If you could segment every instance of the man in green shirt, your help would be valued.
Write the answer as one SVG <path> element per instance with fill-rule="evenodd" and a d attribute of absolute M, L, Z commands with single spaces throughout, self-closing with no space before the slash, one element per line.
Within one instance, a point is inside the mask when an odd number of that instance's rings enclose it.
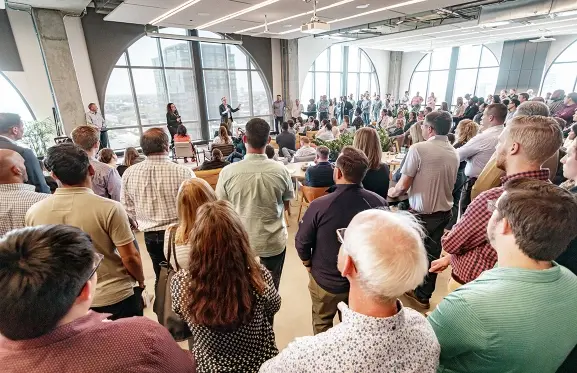
<path fill-rule="evenodd" d="M 442 347 L 438 372 L 554 373 L 577 344 L 577 277 L 567 269 L 553 262 L 565 249 L 577 231 L 577 202 L 569 192 L 547 182 L 533 179 L 522 178 L 507 182 L 504 187 L 505 191 L 496 201 L 489 201 L 487 208 L 493 211 L 487 229 L 489 239 L 498 256 L 498 266 L 485 272 L 475 280 L 461 287 L 444 298 L 435 311 L 428 318 Z"/>

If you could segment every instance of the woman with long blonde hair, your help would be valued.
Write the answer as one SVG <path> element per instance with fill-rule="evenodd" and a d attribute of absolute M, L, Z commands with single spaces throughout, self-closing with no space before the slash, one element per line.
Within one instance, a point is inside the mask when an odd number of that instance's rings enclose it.
<path fill-rule="evenodd" d="M 369 160 L 369 169 L 365 177 L 362 182 L 364 188 L 377 194 L 386 199 L 389 186 L 389 169 L 387 165 L 382 162 L 382 147 L 378 133 L 374 128 L 364 127 L 356 131 L 353 142 L 353 147 L 363 151 Z"/>
<path fill-rule="evenodd" d="M 198 178 L 193 178 L 182 183 L 177 195 L 177 207 L 178 223 L 172 225 L 167 228 L 164 239 L 164 254 L 167 259 L 169 246 L 173 244 L 176 260 L 172 254 L 170 262 L 173 268 L 177 269 L 178 267 L 185 268 L 188 266 L 190 247 L 189 243 L 190 233 L 195 224 L 197 215 L 197 211 L 203 204 L 216 201 L 217 197 L 213 189 L 204 179 Z"/>
<path fill-rule="evenodd" d="M 455 148 L 458 148 L 464 145 L 478 133 L 479 127 L 473 120 L 468 119 L 464 119 L 459 122 L 456 129 L 456 137 L 454 145 Z"/>
<path fill-rule="evenodd" d="M 188 324 L 195 338 L 189 344 L 196 359 L 199 372 L 257 372 L 264 362 L 278 354 L 272 323 L 273 317 L 280 308 L 281 299 L 274 286 L 271 274 L 264 266 L 258 263 L 250 246 L 248 235 L 239 216 L 228 201 L 208 202 L 199 208 L 196 218 L 196 222 L 190 233 L 190 255 L 188 268 L 177 272 L 172 279 L 171 292 L 174 311 Z"/>
<path fill-rule="evenodd" d="M 222 124 L 219 128 L 219 135 L 214 138 L 213 140 L 213 144 L 217 145 L 228 144 L 232 143 L 232 141 L 228 133 L 227 127 L 223 125 Z"/>
<path fill-rule="evenodd" d="M 423 121 L 421 120 L 422 121 L 418 121 L 413 125 L 411 126 L 409 130 L 409 134 L 411 141 L 411 145 L 414 144 L 425 141 L 425 140 L 422 134 L 422 128 L 421 128 Z"/>

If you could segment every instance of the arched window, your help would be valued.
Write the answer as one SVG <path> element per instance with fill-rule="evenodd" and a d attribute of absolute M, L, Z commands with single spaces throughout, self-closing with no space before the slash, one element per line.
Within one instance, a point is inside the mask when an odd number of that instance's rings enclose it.
<path fill-rule="evenodd" d="M 437 105 L 440 106 L 441 102 L 446 100 L 446 95 L 449 73 L 450 64 L 452 49 L 449 48 L 438 49 L 431 53 L 428 53 L 424 56 L 416 67 L 411 78 L 410 87 L 410 97 L 415 96 L 418 91 L 420 95 L 426 99 L 432 91 L 437 99 Z"/>
<path fill-rule="evenodd" d="M 116 64 L 109 79 L 105 97 L 104 109 L 109 130 L 110 146 L 114 149 L 121 149 L 130 146 L 138 146 L 141 133 L 149 127 L 166 126 L 166 108 L 168 101 L 175 104 L 192 139 L 196 140 L 204 138 L 202 128 L 207 125 L 200 122 L 199 110 L 206 106 L 209 118 L 210 137 L 220 123 L 220 116 L 218 110 L 222 96 L 228 96 L 230 105 L 234 107 L 241 103 L 241 108 L 234 117 L 236 126 L 243 126 L 250 117 L 262 116 L 270 123 L 272 119 L 270 109 L 271 98 L 260 71 L 246 52 L 238 46 L 213 43 L 200 43 L 203 77 L 196 76 L 194 68 L 192 42 L 179 40 L 142 37 L 131 45 L 122 55 Z M 163 33 L 187 35 L 188 31 L 184 29 L 163 28 Z M 220 39 L 220 35 L 199 30 L 199 36 Z M 198 98 L 197 83 L 205 86 L 205 98 Z"/>
<path fill-rule="evenodd" d="M 28 104 L 22 95 L 4 74 L 0 71 L 0 92 L 2 92 L 2 98 L 0 101 L 0 112 L 9 112 L 19 114 L 24 121 L 29 121 L 36 120 L 35 116 Z"/>
<path fill-rule="evenodd" d="M 351 46 L 333 45 L 322 52 L 313 63 L 306 76 L 301 94 L 301 100 L 305 106 L 309 99 L 314 98 L 316 102 L 321 95 L 327 94 L 331 98 L 338 98 L 345 95 L 353 94 L 356 100 L 361 94 L 367 91 L 371 93 L 380 93 L 378 78 L 374 65 L 368 56 L 362 49 Z"/>
<path fill-rule="evenodd" d="M 577 91 L 577 41 L 574 41 L 571 45 L 562 52 L 554 61 L 549 68 L 545 76 L 541 89 L 541 95 L 544 95 L 548 92 L 552 92 L 557 89 L 563 89 L 567 93 Z"/>

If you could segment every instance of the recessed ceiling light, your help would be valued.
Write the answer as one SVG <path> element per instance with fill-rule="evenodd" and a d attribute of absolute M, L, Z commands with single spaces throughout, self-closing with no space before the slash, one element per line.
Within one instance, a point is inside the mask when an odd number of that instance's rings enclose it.
<path fill-rule="evenodd" d="M 293 26 L 290 24 L 286 24 L 288 25 L 283 25 L 284 28 L 289 28 Z"/>
<path fill-rule="evenodd" d="M 362 4 L 364 5 L 359 5 L 355 7 L 358 9 L 364 9 L 368 8 L 370 4 Z"/>
<path fill-rule="evenodd" d="M 199 16 L 207 16 L 211 15 L 209 13 L 201 12 L 196 14 Z"/>

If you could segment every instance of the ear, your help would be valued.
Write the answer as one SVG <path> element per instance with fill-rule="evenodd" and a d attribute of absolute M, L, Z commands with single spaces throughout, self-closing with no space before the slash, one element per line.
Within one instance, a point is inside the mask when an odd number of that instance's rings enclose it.
<path fill-rule="evenodd" d="M 76 299 L 75 304 L 76 302 L 78 303 L 91 302 L 93 290 L 93 286 L 95 286 L 95 281 L 93 284 L 93 279 L 91 278 L 84 284 L 77 298 Z"/>
<path fill-rule="evenodd" d="M 269 136 L 267 142 L 268 145 L 270 143 L 272 139 L 271 136 Z"/>
<path fill-rule="evenodd" d="M 10 171 L 11 171 L 13 175 L 22 175 L 22 174 L 21 170 L 17 167 L 16 166 L 12 166 L 10 169 Z"/>
<path fill-rule="evenodd" d="M 92 165 L 89 165 L 88 169 L 88 173 L 90 177 L 93 177 L 95 173 L 95 171 Z"/>
<path fill-rule="evenodd" d="M 514 142 L 513 142 L 510 148 L 510 154 L 513 155 L 518 154 L 520 150 L 520 147 L 518 143 Z"/>
<path fill-rule="evenodd" d="M 356 267 L 353 261 L 349 255 L 345 256 L 342 272 L 343 277 L 355 277 L 357 273 Z"/>
<path fill-rule="evenodd" d="M 248 136 L 244 135 L 242 137 L 243 144 L 244 142 L 246 145 L 247 141 L 247 137 Z"/>
<path fill-rule="evenodd" d="M 500 231 L 501 231 L 500 233 L 504 235 L 508 235 L 513 234 L 512 229 L 510 224 L 506 218 L 503 218 L 500 223 L 501 226 Z"/>

